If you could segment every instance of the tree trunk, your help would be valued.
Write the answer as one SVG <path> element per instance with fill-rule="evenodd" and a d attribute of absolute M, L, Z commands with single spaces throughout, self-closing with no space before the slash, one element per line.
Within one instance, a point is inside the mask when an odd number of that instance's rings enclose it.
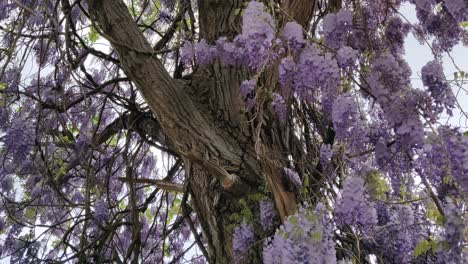
<path fill-rule="evenodd" d="M 270 189 L 281 219 L 295 212 L 297 203 L 294 190 L 282 174 L 282 168 L 288 165 L 288 155 L 295 148 L 291 144 L 293 136 L 288 129 L 284 129 L 268 109 L 262 111 L 255 122 L 249 122 L 249 116 L 242 112 L 244 103 L 239 93 L 239 84 L 247 78 L 247 70 L 242 68 L 222 65 L 218 62 L 198 69 L 187 83 L 172 79 L 157 57 L 129 13 L 126 5 L 120 0 L 95 0 L 89 2 L 90 11 L 93 21 L 97 24 L 101 34 L 111 43 L 117 52 L 123 68 L 130 79 L 135 83 L 157 119 L 167 139 L 174 150 L 184 161 L 186 172 L 187 190 L 191 196 L 191 204 L 199 219 L 207 245 L 208 259 L 210 263 L 232 263 L 231 240 L 233 227 L 239 223 L 239 214 L 244 207 L 248 207 L 254 216 L 258 218 L 258 201 L 248 198 L 260 194 L 265 195 L 265 189 Z M 243 8 L 244 0 L 205 0 L 199 2 L 199 14 L 200 36 L 211 43 L 221 36 L 231 38 L 240 33 L 240 25 L 241 17 L 237 9 Z M 290 2 L 285 8 L 298 17 L 301 24 L 306 25 L 312 14 L 313 8 L 300 9 L 302 4 L 309 1 L 299 0 Z M 257 243 L 246 260 L 249 263 L 261 262 L 262 243 Z M 256 234 L 259 241 L 267 235 L 258 225 Z M 277 81 L 273 77 L 270 85 L 276 85 Z"/>

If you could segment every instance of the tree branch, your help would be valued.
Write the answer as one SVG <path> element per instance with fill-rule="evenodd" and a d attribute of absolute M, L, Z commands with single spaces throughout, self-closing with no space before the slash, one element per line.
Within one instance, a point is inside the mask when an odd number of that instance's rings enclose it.
<path fill-rule="evenodd" d="M 316 8 L 316 1 L 314 0 L 313 1 L 309 0 L 287 0 L 289 1 L 284 1 L 284 9 L 287 14 L 299 24 L 304 27 L 307 31 L 309 23 L 313 15 Z"/>
<path fill-rule="evenodd" d="M 134 82 L 158 120 L 163 130 L 174 145 L 175 150 L 179 153 L 190 153 L 199 159 L 212 159 L 224 166 L 228 165 L 237 169 L 242 166 L 247 166 L 252 175 L 259 175 L 256 164 L 244 162 L 245 151 L 236 137 L 237 131 L 225 131 L 224 127 L 215 127 L 212 114 L 201 107 L 197 107 L 187 92 L 187 88 L 179 81 L 172 79 L 156 56 L 149 55 L 153 50 L 130 15 L 127 7 L 122 0 L 91 0 L 90 4 L 91 18 L 98 24 L 103 36 L 109 40 L 116 50 L 126 74 Z M 206 163 L 200 165 L 205 168 Z M 253 153 L 249 153 L 252 158 Z"/>
<path fill-rule="evenodd" d="M 181 193 L 185 190 L 183 184 L 180 184 L 162 180 L 155 179 L 141 178 L 134 179 L 132 178 L 119 177 L 118 179 L 123 182 L 138 183 L 144 183 L 154 185 L 159 188 L 168 191 L 172 191 Z"/>

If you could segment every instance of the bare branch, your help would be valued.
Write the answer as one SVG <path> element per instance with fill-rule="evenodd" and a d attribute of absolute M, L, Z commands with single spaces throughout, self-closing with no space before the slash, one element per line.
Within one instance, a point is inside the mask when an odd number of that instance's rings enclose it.
<path fill-rule="evenodd" d="M 135 179 L 131 178 L 119 177 L 118 179 L 123 182 L 138 183 L 144 183 L 154 185 L 159 188 L 168 191 L 172 191 L 182 193 L 183 191 L 183 184 L 180 184 L 167 181 L 154 179 L 140 178 Z"/>

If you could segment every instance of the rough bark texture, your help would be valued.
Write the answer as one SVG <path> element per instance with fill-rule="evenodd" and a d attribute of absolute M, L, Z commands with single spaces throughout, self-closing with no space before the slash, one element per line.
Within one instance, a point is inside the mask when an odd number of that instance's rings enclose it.
<path fill-rule="evenodd" d="M 271 109 L 261 113 L 254 123 L 249 122 L 249 118 L 242 110 L 242 102 L 239 93 L 239 84 L 246 79 L 247 73 L 245 69 L 222 65 L 216 62 L 209 66 L 200 68 L 191 77 L 189 81 L 183 82 L 171 78 L 161 63 L 152 52 L 152 48 L 134 22 L 122 0 L 89 0 L 91 16 L 104 37 L 108 39 L 118 53 L 120 61 L 127 75 L 137 86 L 157 119 L 157 123 L 162 129 L 173 150 L 184 160 L 186 170 L 187 190 L 191 196 L 191 203 L 200 221 L 207 244 L 208 258 L 210 263 L 228 263 L 233 262 L 231 248 L 231 232 L 233 223 L 228 216 L 240 211 L 239 199 L 261 192 L 261 188 L 267 184 L 273 195 L 276 205 L 282 219 L 295 212 L 297 203 L 294 191 L 282 175 L 282 168 L 288 165 L 288 154 L 292 151 L 290 130 L 284 129 L 271 113 Z M 240 15 L 236 10 L 243 7 L 244 0 L 205 0 L 199 2 L 199 14 L 200 36 L 211 43 L 221 36 L 231 38 L 240 33 Z M 314 4 L 304 0 L 286 1 L 284 8 L 290 15 L 289 19 L 295 19 L 305 27 L 313 14 Z M 261 260 L 261 243 L 250 257 L 249 264 Z M 270 85 L 276 85 L 277 81 L 273 77 Z M 252 202 L 249 206 L 253 209 L 258 206 Z"/>

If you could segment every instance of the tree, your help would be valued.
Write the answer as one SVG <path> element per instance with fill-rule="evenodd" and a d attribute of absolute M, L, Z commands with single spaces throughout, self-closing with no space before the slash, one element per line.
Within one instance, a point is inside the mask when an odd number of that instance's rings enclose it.
<path fill-rule="evenodd" d="M 468 190 L 468 138 L 463 128 L 440 123 L 455 110 L 467 117 L 456 96 L 466 91 L 467 74 L 460 69 L 451 80 L 445 76 L 440 57 L 467 39 L 468 3 L 464 1 L 334 0 L 245 1 L 233 0 L 8 0 L 0 2 L 1 69 L 0 67 L 2 151 L 0 223 L 0 254 L 15 263 L 64 262 L 95 263 L 263 263 L 462 263 L 466 258 L 463 218 Z M 410 30 L 430 46 L 434 55 L 421 70 L 423 89 L 413 88 L 410 81 L 411 71 L 403 56 L 405 39 Z M 416 8 L 419 24 L 411 25 L 398 11 L 402 2 L 409 2 Z"/>

